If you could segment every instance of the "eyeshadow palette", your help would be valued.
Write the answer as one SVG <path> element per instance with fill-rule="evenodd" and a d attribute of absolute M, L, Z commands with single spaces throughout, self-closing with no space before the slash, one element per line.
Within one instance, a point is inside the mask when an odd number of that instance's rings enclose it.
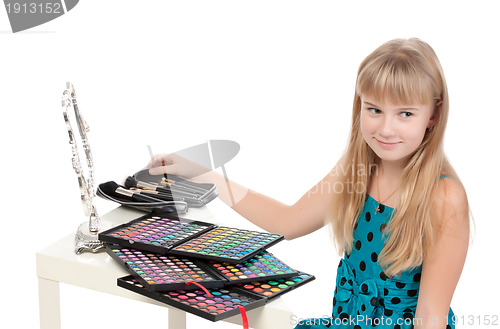
<path fill-rule="evenodd" d="M 188 282 L 196 282 L 207 288 L 219 288 L 225 285 L 234 285 L 259 280 L 269 280 L 294 276 L 299 273 L 294 270 L 267 251 L 262 252 L 241 264 L 217 263 L 212 261 L 207 263 L 194 259 L 172 255 L 168 256 L 134 249 L 117 245 L 106 245 L 106 252 L 121 265 L 148 290 L 155 291 L 160 291 L 182 289 L 188 290 L 197 288 Z"/>
<path fill-rule="evenodd" d="M 267 251 L 263 251 L 255 256 L 240 264 L 233 264 L 226 262 L 217 262 L 211 261 L 208 263 L 212 268 L 215 271 L 231 283 L 242 283 L 260 280 L 267 280 L 293 276 L 298 274 L 298 272 L 291 268 Z"/>
<path fill-rule="evenodd" d="M 212 270 L 203 263 L 182 257 L 172 256 L 164 256 L 159 254 L 123 247 L 116 245 L 111 246 L 107 245 L 105 250 L 110 256 L 123 266 L 147 289 L 153 291 L 184 289 L 195 289 L 196 285 L 187 285 L 191 282 L 195 282 L 200 284 L 207 288 L 219 288 L 223 287 L 226 281 L 217 275 L 213 274 Z"/>
<path fill-rule="evenodd" d="M 118 278 L 118 286 L 122 287 L 140 294 L 199 316 L 212 321 L 218 321 L 236 315 L 240 314 L 239 306 L 243 306 L 246 311 L 262 306 L 266 303 L 266 299 L 237 288 L 221 289 L 207 289 L 211 296 L 202 290 L 194 290 L 188 291 L 184 290 L 180 290 L 164 292 L 155 292 L 149 291 L 142 286 L 139 281 L 130 276 Z"/>
<path fill-rule="evenodd" d="M 109 243 L 146 251 L 154 252 L 165 255 L 170 254 L 233 263 L 240 263 L 250 258 L 265 249 L 284 239 L 282 235 L 225 227 L 221 227 L 208 223 L 177 217 L 171 214 L 148 214 L 99 234 L 99 240 Z"/>
<path fill-rule="evenodd" d="M 165 215 L 148 214 L 99 234 L 99 240 L 105 242 L 163 254 L 167 252 L 173 247 L 201 234 L 216 227 L 215 225 L 183 218 L 176 217 L 171 214 Z"/>
<path fill-rule="evenodd" d="M 173 248 L 172 252 L 177 254 L 194 257 L 202 257 L 210 260 L 223 261 L 231 263 L 240 263 L 248 259 L 257 253 L 267 248 L 284 239 L 282 235 L 225 227 L 218 227 L 198 237 Z"/>
<path fill-rule="evenodd" d="M 117 282 L 119 286 L 191 313 L 212 321 L 218 321 L 240 313 L 239 306 L 243 306 L 246 311 L 262 306 L 269 301 L 304 284 L 313 281 L 316 277 L 299 271 L 299 274 L 289 279 L 280 279 L 261 282 L 260 281 L 242 285 L 219 289 L 206 289 L 213 296 L 209 296 L 204 290 L 193 290 L 195 291 L 182 290 L 159 292 L 155 292 L 149 291 L 143 287 L 139 281 L 130 276 L 119 278 Z"/>
<path fill-rule="evenodd" d="M 313 281 L 316 277 L 299 271 L 298 275 L 288 278 L 275 279 L 266 281 L 258 281 L 252 282 L 248 284 L 240 285 L 239 286 L 248 291 L 250 291 L 260 296 L 265 297 L 271 299 L 290 291 L 306 283 Z"/>

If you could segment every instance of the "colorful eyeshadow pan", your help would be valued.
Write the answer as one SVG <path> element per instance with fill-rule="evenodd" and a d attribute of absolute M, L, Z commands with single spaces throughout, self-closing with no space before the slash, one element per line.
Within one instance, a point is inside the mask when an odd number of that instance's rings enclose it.
<path fill-rule="evenodd" d="M 311 275 L 301 272 L 299 274 L 295 276 L 289 278 L 285 278 L 275 279 L 267 281 L 255 281 L 247 284 L 241 285 L 239 287 L 263 297 L 269 298 L 273 298 L 277 296 L 287 292 L 299 286 L 312 281 L 316 278 Z"/>
<path fill-rule="evenodd" d="M 217 226 L 211 224 L 187 219 L 173 218 L 162 216 L 158 216 L 146 215 L 130 222 L 111 229 L 99 234 L 99 239 L 105 242 L 117 244 L 124 246 L 165 254 L 174 246 L 184 242 L 205 232 Z"/>
<path fill-rule="evenodd" d="M 224 261 L 231 263 L 239 263 L 251 257 L 260 251 L 282 240 L 284 237 L 280 235 L 226 227 L 219 227 L 200 236 L 172 249 L 173 253 L 195 257 L 200 257 L 213 260 Z"/>
<path fill-rule="evenodd" d="M 218 262 L 210 261 L 208 264 L 231 284 L 237 284 L 247 282 L 274 279 L 293 276 L 298 274 L 298 272 L 294 270 L 267 251 L 265 251 L 239 264 L 233 264 L 226 262 Z"/>
<path fill-rule="evenodd" d="M 236 288 L 224 289 L 208 289 L 211 295 L 206 294 L 204 290 L 191 290 L 193 291 L 180 290 L 164 292 L 154 292 L 146 290 L 137 280 L 130 276 L 118 279 L 118 285 L 122 287 L 152 298 L 164 303 L 197 315 L 212 321 L 218 321 L 235 315 L 240 314 L 239 306 L 243 306 L 246 311 L 265 305 L 266 299 Z"/>
<path fill-rule="evenodd" d="M 185 285 L 189 282 L 196 282 L 206 287 L 218 288 L 224 286 L 224 281 L 204 269 L 205 265 L 186 258 L 173 256 L 165 256 L 158 254 L 115 245 L 106 247 L 106 252 L 128 270 L 146 289 L 154 291 L 182 289 L 195 289 L 197 285 Z"/>

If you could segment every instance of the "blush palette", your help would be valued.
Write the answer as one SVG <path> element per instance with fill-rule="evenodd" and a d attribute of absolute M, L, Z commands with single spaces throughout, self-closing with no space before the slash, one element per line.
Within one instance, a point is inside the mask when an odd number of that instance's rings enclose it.
<path fill-rule="evenodd" d="M 176 217 L 171 214 L 160 215 L 156 214 L 148 214 L 125 224 L 116 227 L 99 234 L 99 240 L 104 242 L 166 255 L 170 254 L 233 263 L 240 263 L 284 239 L 282 235 L 225 227 L 219 227 L 209 223 Z"/>
<path fill-rule="evenodd" d="M 208 289 L 209 294 L 202 290 L 180 290 L 164 292 L 155 292 L 149 291 L 142 286 L 140 282 L 130 276 L 118 278 L 118 286 L 122 287 L 140 294 L 154 299 L 166 304 L 186 311 L 212 321 L 218 321 L 236 315 L 240 314 L 240 305 L 247 311 L 262 306 L 266 303 L 266 299 L 237 288 L 221 289 Z"/>

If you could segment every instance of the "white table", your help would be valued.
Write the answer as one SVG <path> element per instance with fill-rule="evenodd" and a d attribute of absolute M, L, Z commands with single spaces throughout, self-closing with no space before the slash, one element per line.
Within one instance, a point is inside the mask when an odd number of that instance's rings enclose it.
<path fill-rule="evenodd" d="M 59 282 L 111 294 L 156 305 L 161 305 L 168 309 L 168 328 L 182 329 L 186 328 L 186 312 L 169 306 L 117 286 L 116 279 L 129 273 L 119 265 L 109 256 L 105 252 L 95 253 L 84 252 L 80 255 L 74 254 L 74 234 L 70 234 L 53 244 L 37 253 L 36 258 L 39 289 L 40 329 L 61 329 Z M 249 324 L 253 328 L 292 328 L 290 321 L 292 314 L 283 299 L 290 298 L 286 295 L 264 306 L 247 312 Z M 103 220 L 109 221 L 116 225 L 124 223 L 143 215 L 145 213 L 123 207 L 119 207 L 102 216 Z M 208 207 L 196 209 L 191 209 L 184 217 L 218 224 Z M 243 323 L 240 316 L 234 316 L 223 321 L 239 324 Z"/>

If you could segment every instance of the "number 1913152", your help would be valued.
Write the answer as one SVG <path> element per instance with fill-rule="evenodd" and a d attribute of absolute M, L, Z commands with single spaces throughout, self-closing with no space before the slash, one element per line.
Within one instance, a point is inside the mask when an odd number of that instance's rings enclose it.
<path fill-rule="evenodd" d="M 64 14 L 63 9 L 61 3 L 17 3 L 6 3 L 6 7 L 8 14 L 57 14 Z"/>
<path fill-rule="evenodd" d="M 499 316 L 497 315 L 463 315 L 461 316 L 454 316 L 452 320 L 454 324 L 464 325 L 479 326 L 479 325 L 484 326 L 499 326 Z"/>

